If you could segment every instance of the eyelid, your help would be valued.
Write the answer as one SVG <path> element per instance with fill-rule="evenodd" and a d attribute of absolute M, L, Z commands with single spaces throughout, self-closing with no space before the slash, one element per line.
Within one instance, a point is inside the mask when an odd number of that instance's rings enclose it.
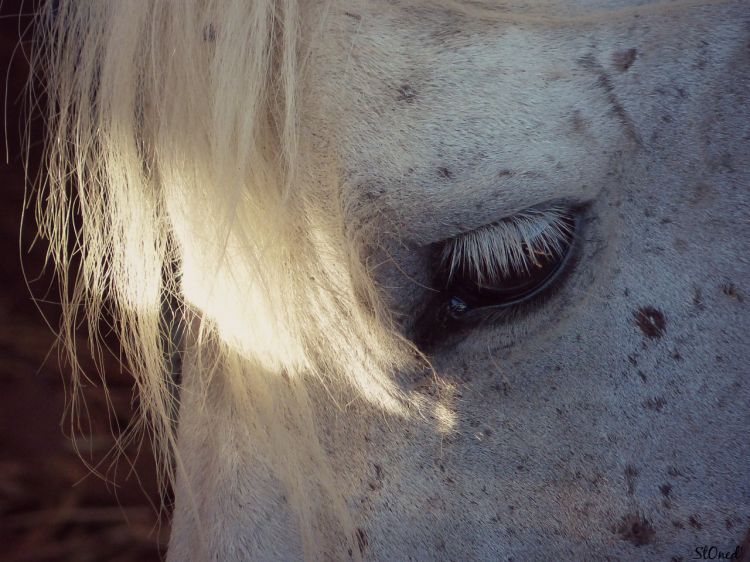
<path fill-rule="evenodd" d="M 558 204 L 542 208 L 534 208 L 526 210 L 513 216 L 450 239 L 444 243 L 441 253 L 441 267 L 447 270 L 447 284 L 458 273 L 472 277 L 480 284 L 490 284 L 513 272 L 528 271 L 535 263 L 534 254 L 540 251 L 547 253 L 560 254 L 567 239 L 572 233 L 570 223 L 572 213 L 571 208 Z"/>

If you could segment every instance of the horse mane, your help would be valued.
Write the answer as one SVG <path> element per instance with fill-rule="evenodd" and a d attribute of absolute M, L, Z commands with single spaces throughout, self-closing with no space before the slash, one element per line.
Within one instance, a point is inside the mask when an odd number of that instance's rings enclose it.
<path fill-rule="evenodd" d="M 151 427 L 163 482 L 173 482 L 180 468 L 175 419 L 178 399 L 168 355 L 174 334 L 184 330 L 183 342 L 205 394 L 216 379 L 231 390 L 230 399 L 249 427 L 271 428 L 258 437 L 258 443 L 292 493 L 309 556 L 315 549 L 313 511 L 299 478 L 307 473 L 325 481 L 324 456 L 314 432 L 285 429 L 315 427 L 308 384 L 323 385 L 331 397 L 361 398 L 386 411 L 407 416 L 413 400 L 395 383 L 393 373 L 415 364 L 415 350 L 395 330 L 361 257 L 363 235 L 344 224 L 334 165 L 312 169 L 302 156 L 311 140 L 299 136 L 299 113 L 304 94 L 304 59 L 326 10 L 289 1 L 173 2 L 83 2 L 50 0 L 39 12 L 39 46 L 33 65 L 43 73 L 47 108 L 46 177 L 37 191 L 38 221 L 60 281 L 62 309 L 61 339 L 73 367 L 74 395 L 86 375 L 77 362 L 76 329 L 84 319 L 94 350 L 101 347 L 100 318 L 110 318 L 121 343 L 125 363 L 136 381 L 142 414 L 140 425 Z M 342 501 L 336 500 L 343 526 L 347 527 Z"/>

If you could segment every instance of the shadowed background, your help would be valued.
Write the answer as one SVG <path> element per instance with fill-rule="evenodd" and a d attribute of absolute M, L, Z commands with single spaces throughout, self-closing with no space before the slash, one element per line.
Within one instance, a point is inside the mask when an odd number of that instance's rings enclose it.
<path fill-rule="evenodd" d="M 98 561 L 140 561 L 161 560 L 169 528 L 163 520 L 160 527 L 157 509 L 161 501 L 157 490 L 150 443 L 146 441 L 129 446 L 116 464 L 111 453 L 115 434 L 127 425 L 136 408 L 130 376 L 122 370 L 114 354 L 104 354 L 111 405 L 109 409 L 100 382 L 86 353 L 85 334 L 80 333 L 82 362 L 93 381 L 84 389 L 86 407 L 77 440 L 80 456 L 74 449 L 69 415 L 64 417 L 69 391 L 69 365 L 60 360 L 53 333 L 36 304 L 53 328 L 59 322 L 59 294 L 49 269 L 44 271 L 45 241 L 34 241 L 35 225 L 32 208 L 21 223 L 24 194 L 24 169 L 23 130 L 29 114 L 24 91 L 28 75 L 28 55 L 31 37 L 31 16 L 35 3 L 19 1 L 0 1 L 0 63 L 5 81 L 4 133 L 0 178 L 4 196 L 0 208 L 0 243 L 3 261 L 0 271 L 0 559 L 6 562 L 55 560 Z M 31 129 L 30 175 L 35 178 L 40 158 L 43 124 L 37 114 Z M 116 354 L 115 341 L 107 338 Z M 30 290 L 24 278 L 23 267 L 29 282 Z"/>

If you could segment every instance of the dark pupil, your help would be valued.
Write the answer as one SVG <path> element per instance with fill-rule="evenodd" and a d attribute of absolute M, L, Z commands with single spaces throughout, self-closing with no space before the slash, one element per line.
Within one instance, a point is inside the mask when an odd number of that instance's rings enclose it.
<path fill-rule="evenodd" d="M 555 280 L 565 264 L 572 242 L 575 222 L 571 219 L 564 219 L 569 228 L 568 233 L 560 244 L 561 252 L 543 252 L 538 248 L 523 247 L 527 258 L 527 267 L 510 272 L 490 286 L 479 282 L 475 276 L 463 271 L 457 271 L 446 285 L 446 291 L 453 296 L 451 307 L 458 316 L 470 309 L 491 306 L 509 306 L 529 300 L 543 291 Z M 534 250 L 534 255 L 529 254 Z"/>

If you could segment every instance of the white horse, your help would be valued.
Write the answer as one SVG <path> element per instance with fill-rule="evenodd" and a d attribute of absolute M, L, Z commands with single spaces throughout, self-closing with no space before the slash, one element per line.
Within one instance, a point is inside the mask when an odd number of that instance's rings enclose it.
<path fill-rule="evenodd" d="M 59 0 L 45 11 L 38 64 L 45 72 L 49 107 L 48 177 L 39 197 L 42 232 L 48 236 L 68 296 L 63 334 L 69 339 L 83 310 L 93 327 L 105 307 L 112 312 L 165 468 L 177 491 L 168 560 L 531 560 L 680 560 L 738 552 L 750 519 L 750 437 L 748 212 L 750 176 L 750 9 L 745 1 L 676 0 L 400 1 L 189 0 L 84 2 Z M 165 342 L 182 357 L 181 381 L 173 385 L 174 361 L 164 360 Z"/>

